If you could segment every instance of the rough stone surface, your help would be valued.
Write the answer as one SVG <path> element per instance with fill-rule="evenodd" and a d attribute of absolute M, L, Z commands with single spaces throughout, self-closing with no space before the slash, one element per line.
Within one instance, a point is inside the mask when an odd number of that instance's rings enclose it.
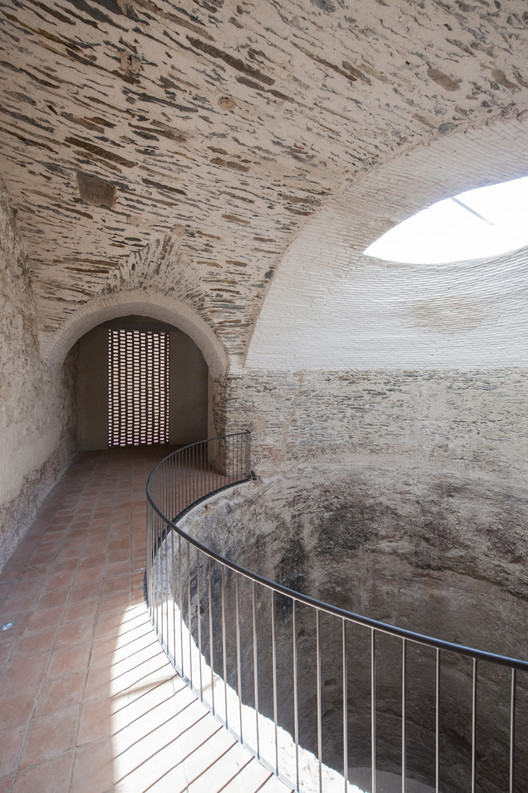
<path fill-rule="evenodd" d="M 81 199 L 90 205 L 98 207 L 106 207 L 113 210 L 116 199 L 116 187 L 110 183 L 92 176 L 79 172 L 77 174 L 77 182 Z"/>
<path fill-rule="evenodd" d="M 516 128 L 528 106 L 527 29 L 524 0 L 496 3 L 436 2 L 418 5 L 412 0 L 361 3 L 353 8 L 342 2 L 189 2 L 176 6 L 166 1 L 40 3 L 7 1 L 1 8 L 0 157 L 7 187 L 16 209 L 38 305 L 38 329 L 43 336 L 56 333 L 72 313 L 99 296 L 156 279 L 171 298 L 182 301 L 213 330 L 237 366 L 243 361 L 262 303 L 275 274 L 292 266 L 283 256 L 315 219 L 315 232 L 335 209 L 334 196 L 349 196 L 356 179 L 374 167 L 380 169 L 432 141 L 452 139 L 461 152 L 474 145 L 465 134 L 507 120 Z M 78 194 L 78 172 L 115 187 L 115 198 L 87 202 Z M 325 242 L 323 271 L 349 244 L 329 226 Z M 341 228 L 363 215 L 363 200 L 342 207 Z M 493 172 L 484 149 L 479 160 L 487 174 L 508 178 L 501 160 Z M 380 193 L 379 224 L 391 224 L 395 211 L 385 207 Z M 408 184 L 402 182 L 400 195 L 409 195 Z M 433 201 L 433 188 L 421 198 Z M 144 252 L 158 250 L 160 259 Z M 160 253 L 170 247 L 169 260 Z"/>
<path fill-rule="evenodd" d="M 524 529 L 528 513 L 528 488 L 499 483 L 481 476 L 428 475 L 423 470 L 394 466 L 394 459 L 383 460 L 365 456 L 359 465 L 357 458 L 328 458 L 295 467 L 217 498 L 197 510 L 187 524 L 189 532 L 232 560 L 282 584 L 359 613 L 425 633 L 435 632 L 448 641 L 464 641 L 511 655 L 526 655 L 528 647 L 521 625 L 528 608 L 528 546 Z"/>
<path fill-rule="evenodd" d="M 224 379 L 217 408 L 220 420 L 226 421 L 229 430 L 249 429 L 253 431 L 253 452 L 257 470 L 263 473 L 294 459 L 316 457 L 332 450 L 344 454 L 353 453 L 356 457 L 384 455 L 405 468 L 421 467 L 426 472 L 453 472 L 455 476 L 480 472 L 498 480 L 525 485 L 527 474 L 526 440 L 527 436 L 528 372 L 522 369 L 481 371 L 433 371 L 249 372 Z"/>
<path fill-rule="evenodd" d="M 4 192 L 0 190 L 0 476 L 0 567 L 14 548 L 41 500 L 53 485 L 64 468 L 72 452 L 73 353 L 68 358 L 60 372 L 50 370 L 40 359 L 36 329 L 37 321 L 34 301 L 17 233 L 15 219 Z"/>

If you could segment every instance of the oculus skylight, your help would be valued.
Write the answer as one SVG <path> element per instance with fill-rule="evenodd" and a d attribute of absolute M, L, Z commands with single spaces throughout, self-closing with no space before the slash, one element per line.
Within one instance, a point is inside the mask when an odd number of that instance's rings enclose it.
<path fill-rule="evenodd" d="M 528 176 L 494 185 L 470 190 L 438 202 L 414 215 L 391 229 L 365 250 L 365 254 L 384 260 L 414 264 L 438 264 L 499 256 L 524 247 L 528 245 Z"/>

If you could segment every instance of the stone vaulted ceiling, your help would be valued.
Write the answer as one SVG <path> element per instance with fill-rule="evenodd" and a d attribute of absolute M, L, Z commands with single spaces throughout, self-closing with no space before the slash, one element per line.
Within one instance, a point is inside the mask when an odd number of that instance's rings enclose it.
<path fill-rule="evenodd" d="M 504 117 L 518 118 L 528 106 L 528 9 L 525 0 L 454 2 L 450 0 L 329 0 L 183 1 L 179 4 L 150 0 L 4 0 L 0 7 L 0 151 L 2 176 L 14 207 L 37 302 L 41 335 L 54 334 L 89 299 L 123 290 L 157 291 L 184 303 L 213 330 L 233 360 L 242 360 L 269 286 L 288 248 L 328 204 L 369 170 L 433 140 L 456 136 Z M 348 207 L 357 216 L 362 207 Z"/>

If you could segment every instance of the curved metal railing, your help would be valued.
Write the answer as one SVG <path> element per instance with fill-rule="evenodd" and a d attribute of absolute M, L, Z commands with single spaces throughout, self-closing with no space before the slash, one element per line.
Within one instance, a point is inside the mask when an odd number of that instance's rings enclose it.
<path fill-rule="evenodd" d="M 148 480 L 148 560 L 146 572 L 147 599 L 154 628 L 173 665 L 219 720 L 275 774 L 299 791 L 367 790 L 375 793 L 380 773 L 405 793 L 411 779 L 427 785 L 435 792 L 519 793 L 528 776 L 528 693 L 525 685 L 528 662 L 445 641 L 358 615 L 285 587 L 228 559 L 233 554 L 214 550 L 220 540 L 191 537 L 177 524 L 188 509 L 216 491 L 252 479 L 249 432 L 210 439 L 176 451 L 155 468 Z"/>

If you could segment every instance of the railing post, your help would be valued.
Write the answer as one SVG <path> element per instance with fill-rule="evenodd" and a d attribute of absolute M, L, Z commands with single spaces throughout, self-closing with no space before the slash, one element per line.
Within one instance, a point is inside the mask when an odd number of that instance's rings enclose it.
<path fill-rule="evenodd" d="M 441 678 L 440 655 L 440 649 L 436 647 L 436 663 L 435 686 L 435 793 L 440 793 L 439 785 L 440 783 L 440 692 Z"/>
<path fill-rule="evenodd" d="M 509 776 L 509 793 L 514 793 L 515 767 L 515 721 L 516 699 L 516 670 L 515 668 L 511 670 L 511 682 L 510 705 L 510 746 L 509 759 L 510 763 Z"/>
<path fill-rule="evenodd" d="M 376 633 L 374 628 L 371 628 L 371 643 L 370 660 L 371 664 L 370 673 L 371 695 L 371 785 L 371 793 L 376 793 L 376 766 L 377 762 L 376 753 Z"/>
<path fill-rule="evenodd" d="M 342 677 L 343 699 L 343 763 L 344 791 L 347 793 L 348 787 L 348 672 L 347 649 L 347 626 L 345 618 L 342 618 Z"/>
<path fill-rule="evenodd" d="M 405 637 L 402 641 L 402 680 L 401 684 L 402 698 L 401 708 L 402 710 L 401 719 L 402 725 L 401 744 L 401 754 L 402 758 L 401 765 L 401 792 L 406 793 L 407 789 L 407 776 L 406 769 L 407 757 L 406 752 L 407 748 L 406 743 L 406 716 L 407 682 L 407 643 Z"/>
<path fill-rule="evenodd" d="M 248 430 L 246 430 L 245 437 L 245 477 L 249 479 L 251 474 L 251 432 Z"/>

